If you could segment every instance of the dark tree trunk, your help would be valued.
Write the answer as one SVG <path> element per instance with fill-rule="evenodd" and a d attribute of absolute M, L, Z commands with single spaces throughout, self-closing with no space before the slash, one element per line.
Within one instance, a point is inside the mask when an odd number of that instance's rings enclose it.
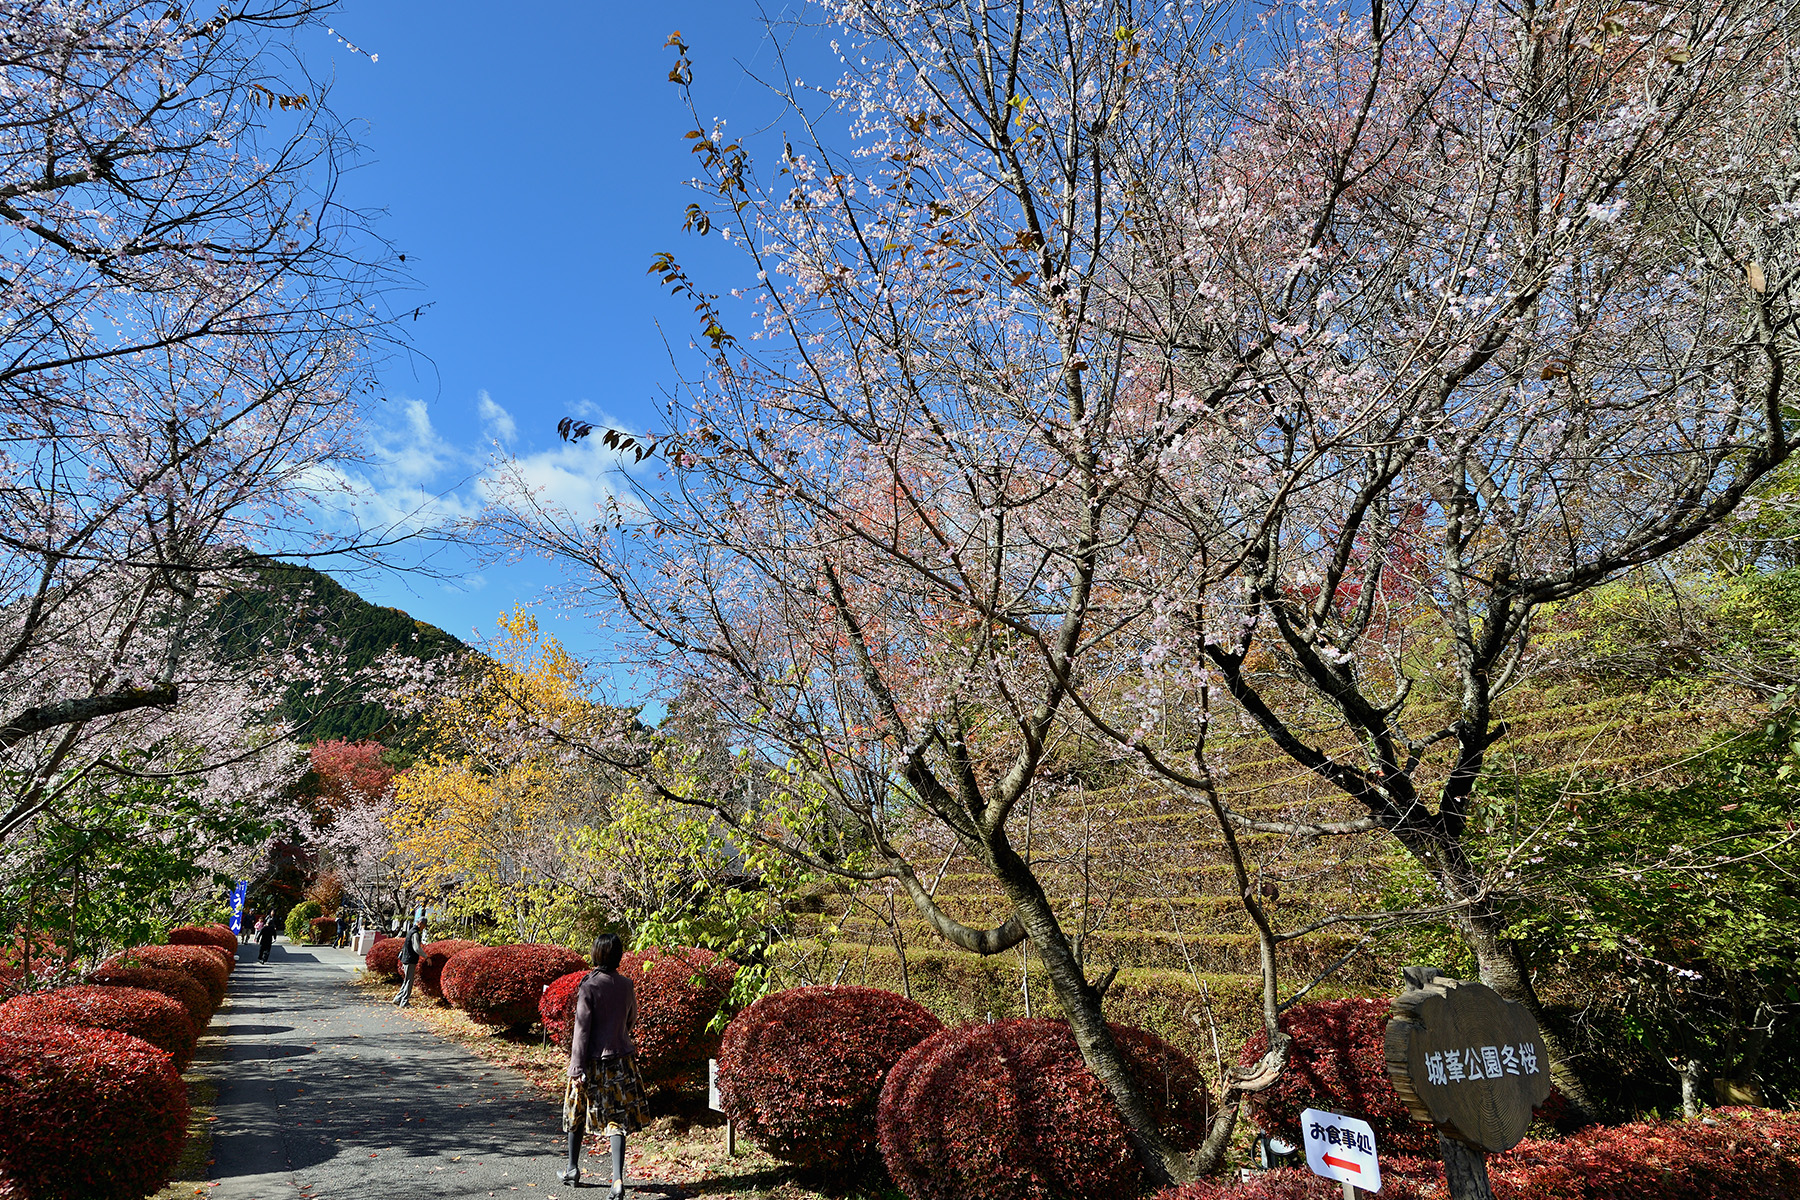
<path fill-rule="evenodd" d="M 1488 1173 L 1485 1154 L 1440 1133 L 1439 1141 L 1444 1171 L 1451 1200 L 1495 1200 Z"/>
<path fill-rule="evenodd" d="M 1549 1055 L 1552 1079 L 1575 1114 L 1589 1122 L 1598 1118 L 1598 1109 L 1576 1064 L 1569 1044 L 1560 1025 L 1548 1016 L 1536 992 L 1516 943 L 1503 938 L 1500 918 L 1489 911 L 1468 913 L 1457 921 L 1464 938 L 1476 958 L 1481 981 L 1509 1000 L 1526 1008 L 1537 1021 Z"/>
<path fill-rule="evenodd" d="M 1537 993 L 1517 944 L 1504 936 L 1504 921 L 1492 902 L 1480 900 L 1454 917 L 1456 927 L 1476 960 L 1481 981 L 1507 999 L 1524 1007 L 1537 1022 L 1550 1056 L 1551 1078 L 1576 1116 L 1589 1122 L 1598 1119 L 1599 1110 L 1576 1065 L 1564 1029 L 1549 1017 Z M 1482 883 L 1478 869 L 1468 861 L 1459 839 L 1444 830 L 1441 815 L 1426 828 L 1404 828 L 1395 831 L 1399 840 L 1432 877 L 1449 899 L 1470 899 L 1481 895 Z"/>
<path fill-rule="evenodd" d="M 1038 954 L 1085 1062 L 1113 1098 L 1127 1132 L 1154 1185 L 1159 1187 L 1188 1181 L 1193 1171 L 1184 1154 L 1169 1142 L 1138 1089 L 1103 1017 L 1103 992 L 1089 982 L 1037 879 L 1009 846 L 990 847 L 990 864 Z"/>

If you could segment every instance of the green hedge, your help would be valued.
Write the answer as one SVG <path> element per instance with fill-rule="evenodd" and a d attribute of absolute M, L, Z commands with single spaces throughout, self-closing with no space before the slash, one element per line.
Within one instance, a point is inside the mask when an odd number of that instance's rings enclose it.
<path fill-rule="evenodd" d="M 289 911 L 285 923 L 285 933 L 291 943 L 300 944 L 311 942 L 312 938 L 311 920 L 322 915 L 322 906 L 314 901 L 308 900 L 302 902 Z"/>

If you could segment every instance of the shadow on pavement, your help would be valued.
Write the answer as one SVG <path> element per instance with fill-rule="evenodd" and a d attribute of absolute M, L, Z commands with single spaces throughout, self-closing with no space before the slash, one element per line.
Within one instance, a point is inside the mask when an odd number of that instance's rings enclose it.
<path fill-rule="evenodd" d="M 559 1111 L 516 1075 L 483 1062 L 389 1007 L 351 990 L 341 966 L 277 946 L 268 966 L 241 970 L 232 977 L 231 1002 L 212 1031 L 221 1086 L 214 1129 L 212 1178 L 219 1183 L 216 1200 L 273 1200 L 272 1175 L 300 1181 L 318 1198 L 482 1195 L 536 1184 L 539 1189 L 555 1188 L 563 1141 Z M 648 1183 L 632 1188 L 638 1195 L 676 1197 L 687 1194 L 671 1185 Z M 261 1022 L 233 1024 L 234 1018 L 255 1014 Z"/>

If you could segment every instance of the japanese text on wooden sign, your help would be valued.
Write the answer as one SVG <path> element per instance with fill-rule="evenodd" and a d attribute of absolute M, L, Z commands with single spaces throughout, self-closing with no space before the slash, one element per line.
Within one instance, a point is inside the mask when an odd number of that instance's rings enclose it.
<path fill-rule="evenodd" d="M 1371 1126 L 1363 1120 L 1322 1110 L 1306 1109 L 1301 1115 L 1301 1128 L 1309 1167 L 1316 1174 L 1326 1178 L 1350 1183 L 1360 1190 L 1377 1193 L 1382 1186 L 1374 1134 Z"/>
<path fill-rule="evenodd" d="M 1489 1045 L 1437 1052 L 1427 1052 L 1424 1057 L 1428 1082 L 1441 1085 L 1487 1079 L 1498 1079 L 1505 1075 L 1535 1075 L 1541 1072 L 1536 1044 L 1525 1042 L 1520 1044 Z"/>

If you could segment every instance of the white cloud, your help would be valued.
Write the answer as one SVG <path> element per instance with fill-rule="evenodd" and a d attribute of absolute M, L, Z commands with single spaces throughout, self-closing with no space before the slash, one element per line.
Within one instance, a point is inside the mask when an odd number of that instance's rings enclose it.
<path fill-rule="evenodd" d="M 507 410 L 492 399 L 487 390 L 483 389 L 477 392 L 477 404 L 483 430 L 489 439 L 510 446 L 518 434 L 515 420 Z"/>
<path fill-rule="evenodd" d="M 384 424 L 371 423 L 367 452 L 371 467 L 386 480 L 393 483 L 419 485 L 436 479 L 454 466 L 466 463 L 467 455 L 442 439 L 432 424 L 428 407 L 422 400 L 406 400 L 400 404 L 401 420 Z"/>
<path fill-rule="evenodd" d="M 476 519 L 492 508 L 508 508 L 525 515 L 535 510 L 585 526 L 613 507 L 633 519 L 642 513 L 627 476 L 655 471 L 655 462 L 638 463 L 604 444 L 599 432 L 576 442 L 553 442 L 548 448 L 521 453 L 513 447 L 519 435 L 516 419 L 483 389 L 475 394 L 481 437 L 469 430 L 460 434 L 467 444 L 445 438 L 434 423 L 428 403 L 411 398 L 380 407 L 369 415 L 360 460 L 344 460 L 309 471 L 309 480 L 327 524 L 341 523 L 368 531 L 416 532 L 443 529 Z M 629 427 L 585 400 L 575 410 L 602 429 Z M 479 590 L 489 581 L 474 575 L 450 583 L 455 590 Z"/>
<path fill-rule="evenodd" d="M 564 515 L 585 523 L 604 510 L 609 500 L 631 512 L 638 508 L 621 467 L 618 453 L 602 445 L 598 436 L 576 442 L 558 444 L 552 448 L 494 464 L 476 485 L 479 493 L 488 502 L 520 510 L 535 508 Z"/>

